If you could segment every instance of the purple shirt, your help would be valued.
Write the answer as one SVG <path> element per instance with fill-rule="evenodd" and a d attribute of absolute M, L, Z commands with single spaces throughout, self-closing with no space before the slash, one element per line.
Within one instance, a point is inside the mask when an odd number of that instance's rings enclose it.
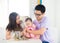
<path fill-rule="evenodd" d="M 49 33 L 49 29 L 48 20 L 46 16 L 44 16 L 39 22 L 36 20 L 33 21 L 33 22 L 36 26 L 36 28 L 37 30 L 43 27 L 47 29 L 46 30 L 44 34 L 40 36 L 41 41 L 46 41 L 51 42 L 50 36 Z"/>

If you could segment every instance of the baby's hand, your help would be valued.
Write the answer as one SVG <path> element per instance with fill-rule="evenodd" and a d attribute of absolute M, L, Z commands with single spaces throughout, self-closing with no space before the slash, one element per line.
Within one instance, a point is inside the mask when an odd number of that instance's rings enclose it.
<path fill-rule="evenodd" d="M 30 33 L 31 33 L 32 30 L 27 29 L 27 32 Z"/>

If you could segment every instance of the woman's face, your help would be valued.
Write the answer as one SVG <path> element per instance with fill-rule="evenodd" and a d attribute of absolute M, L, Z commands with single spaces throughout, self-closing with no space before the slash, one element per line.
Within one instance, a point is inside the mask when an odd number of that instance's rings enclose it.
<path fill-rule="evenodd" d="M 19 14 L 16 18 L 16 23 L 19 24 L 20 24 L 20 18 Z"/>

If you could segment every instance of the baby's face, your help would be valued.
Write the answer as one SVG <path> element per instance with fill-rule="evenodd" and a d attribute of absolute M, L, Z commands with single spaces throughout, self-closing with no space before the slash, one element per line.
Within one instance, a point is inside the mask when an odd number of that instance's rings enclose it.
<path fill-rule="evenodd" d="M 32 26 L 32 22 L 29 20 L 27 21 L 26 22 L 26 26 Z"/>

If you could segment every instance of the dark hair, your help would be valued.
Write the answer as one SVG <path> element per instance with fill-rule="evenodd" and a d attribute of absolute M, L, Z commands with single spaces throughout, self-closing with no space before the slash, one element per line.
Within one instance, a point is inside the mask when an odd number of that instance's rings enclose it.
<path fill-rule="evenodd" d="M 25 22 L 29 20 L 32 22 L 32 19 L 30 18 L 26 18 Z"/>
<path fill-rule="evenodd" d="M 46 10 L 46 9 L 44 5 L 40 4 L 36 6 L 35 9 L 36 10 L 38 10 L 42 12 L 43 14 Z"/>
<path fill-rule="evenodd" d="M 9 18 L 9 23 L 6 28 L 6 30 L 7 28 L 9 32 L 10 31 L 14 30 L 15 32 L 15 27 L 16 29 L 18 25 L 18 27 L 22 32 L 22 28 L 19 23 L 17 26 L 16 21 L 16 17 L 19 15 L 15 12 L 11 12 L 13 13 L 10 13 Z"/>

